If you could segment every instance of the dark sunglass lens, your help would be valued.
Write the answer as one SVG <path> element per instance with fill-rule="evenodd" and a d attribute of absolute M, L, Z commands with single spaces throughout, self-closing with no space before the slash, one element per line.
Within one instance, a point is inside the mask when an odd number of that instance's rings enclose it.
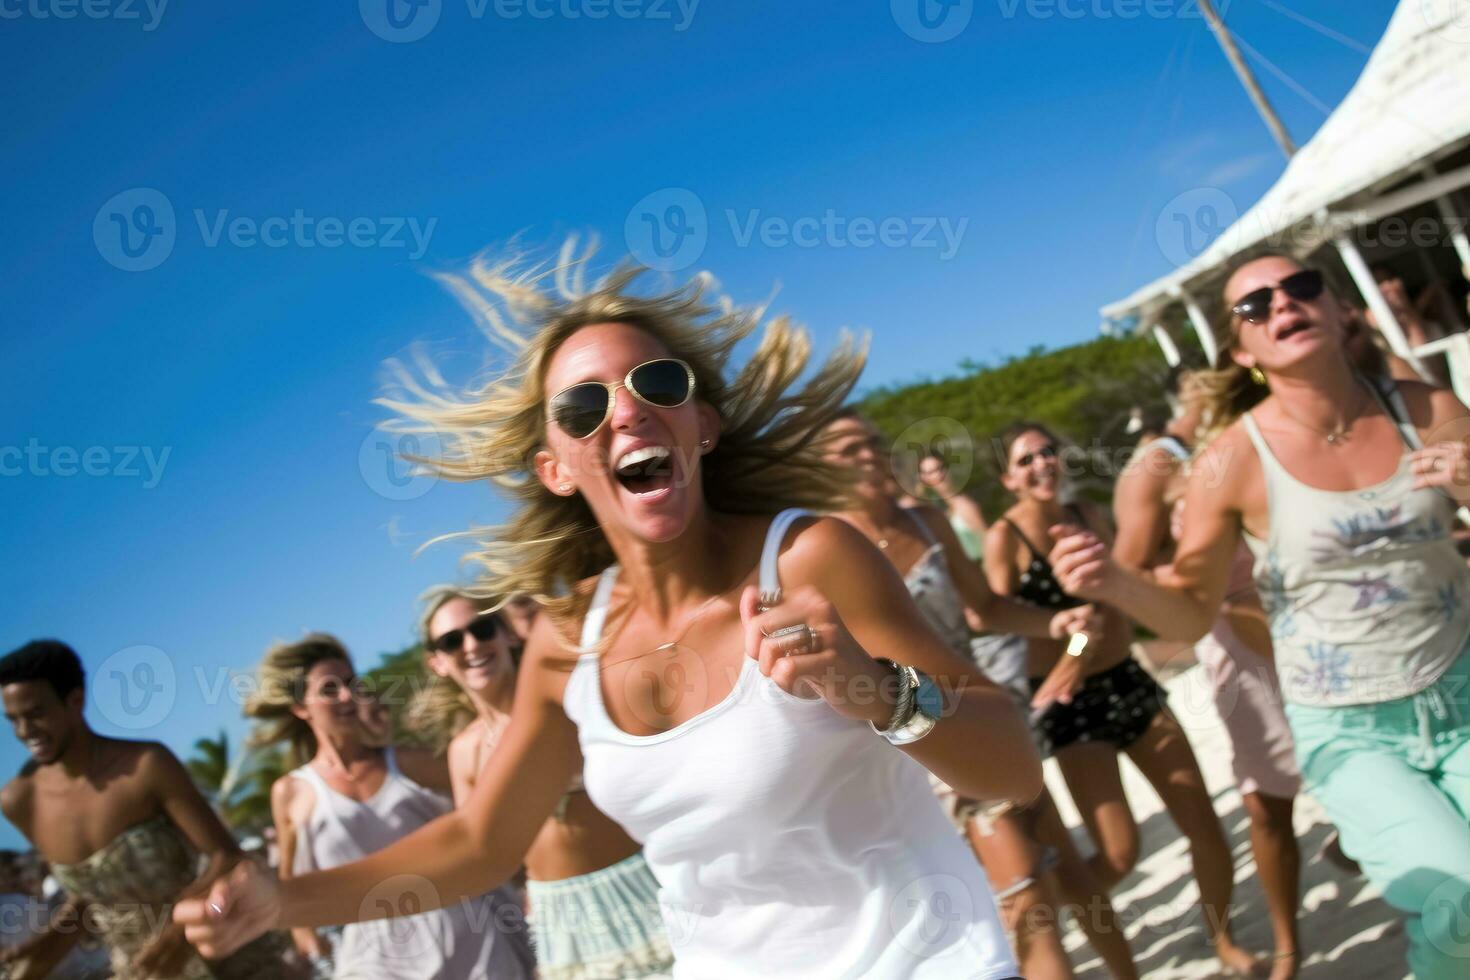
<path fill-rule="evenodd" d="M 1322 293 L 1324 284 L 1322 274 L 1315 270 L 1305 270 L 1281 280 L 1280 288 L 1293 298 L 1300 300 L 1313 300 Z"/>
<path fill-rule="evenodd" d="M 444 634 L 434 641 L 434 647 L 443 653 L 455 653 L 463 647 L 464 630 L 455 629 Z"/>
<path fill-rule="evenodd" d="M 574 438 L 583 438 L 595 431 L 606 416 L 608 401 L 607 389 L 600 384 L 591 383 L 573 386 L 555 396 L 551 405 L 551 414 L 557 425 Z"/>
<path fill-rule="evenodd" d="M 478 618 L 468 626 L 468 630 L 477 640 L 482 642 L 491 640 L 497 635 L 499 627 L 499 618 L 492 613 Z"/>
<path fill-rule="evenodd" d="M 662 359 L 641 365 L 632 372 L 630 379 L 633 390 L 644 401 L 660 407 L 674 407 L 680 405 L 690 396 L 690 386 L 688 374 L 683 365 L 674 360 Z"/>
<path fill-rule="evenodd" d="M 1270 306 L 1272 291 L 1270 287 L 1263 287 L 1247 294 L 1238 301 L 1232 309 L 1235 314 L 1243 319 L 1253 323 L 1265 318 Z"/>

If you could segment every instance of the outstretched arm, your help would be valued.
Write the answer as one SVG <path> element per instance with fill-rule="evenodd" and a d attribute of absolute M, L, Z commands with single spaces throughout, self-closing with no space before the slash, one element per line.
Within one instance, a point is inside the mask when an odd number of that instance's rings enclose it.
<path fill-rule="evenodd" d="M 1069 593 L 1115 606 L 1165 639 L 1194 642 L 1208 632 L 1226 595 L 1230 561 L 1240 528 L 1239 512 L 1233 509 L 1231 489 L 1218 484 L 1213 465 L 1196 465 L 1191 476 L 1185 500 L 1185 524 L 1176 554 L 1170 585 L 1158 583 L 1146 573 L 1124 568 L 1110 555 L 1107 545 L 1091 532 L 1069 524 L 1051 529 L 1057 540 L 1049 558 L 1060 583 Z M 1205 460 L 1223 448 L 1217 444 L 1205 456 Z"/>
<path fill-rule="evenodd" d="M 244 865 L 214 887 L 208 896 L 177 904 L 174 917 L 187 925 L 189 938 L 206 957 L 223 956 L 268 929 L 355 922 L 441 907 L 482 894 L 510 878 L 582 762 L 575 727 L 563 712 L 560 699 L 566 678 L 566 657 L 548 617 L 540 617 L 527 644 L 511 722 L 465 804 L 363 860 L 279 882 Z"/>
<path fill-rule="evenodd" d="M 952 528 L 937 512 L 929 508 L 920 508 L 917 515 L 929 528 L 942 547 L 948 569 L 968 610 L 977 616 L 984 630 L 1046 638 L 1059 639 L 1075 632 L 1092 631 L 1101 627 L 1090 609 L 1067 610 L 1057 614 L 993 592 L 976 563 L 969 560 Z"/>

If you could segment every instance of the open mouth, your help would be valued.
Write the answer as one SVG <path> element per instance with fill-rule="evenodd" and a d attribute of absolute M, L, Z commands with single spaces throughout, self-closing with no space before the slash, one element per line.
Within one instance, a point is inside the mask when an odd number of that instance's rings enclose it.
<path fill-rule="evenodd" d="M 1312 329 L 1312 324 L 1304 320 L 1299 320 L 1282 330 L 1276 337 L 1276 341 L 1280 342 L 1305 331 Z"/>
<path fill-rule="evenodd" d="M 465 662 L 466 669 L 482 669 L 490 667 L 493 663 L 495 659 L 494 654 L 489 654 L 467 659 Z"/>
<path fill-rule="evenodd" d="M 637 496 L 652 494 L 672 487 L 674 478 L 674 468 L 672 452 L 665 446 L 648 446 L 629 451 L 619 459 L 615 468 L 615 476 L 625 489 Z"/>
<path fill-rule="evenodd" d="M 44 739 L 28 739 L 24 743 L 29 753 L 33 755 L 40 755 L 45 753 L 49 747 L 49 741 Z"/>

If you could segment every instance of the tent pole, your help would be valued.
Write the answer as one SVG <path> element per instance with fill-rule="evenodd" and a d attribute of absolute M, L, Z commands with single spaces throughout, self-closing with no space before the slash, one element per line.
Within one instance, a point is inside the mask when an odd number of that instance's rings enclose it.
<path fill-rule="evenodd" d="M 1179 351 L 1173 339 L 1161 324 L 1156 323 L 1151 328 L 1152 333 L 1170 367 L 1176 367 L 1180 364 L 1182 359 Z"/>
<path fill-rule="evenodd" d="M 1219 354 L 1208 318 L 1193 295 L 1181 286 L 1174 291 L 1185 307 L 1210 367 L 1215 367 Z"/>
<path fill-rule="evenodd" d="M 1294 155 L 1296 147 L 1290 136 L 1237 47 L 1233 38 L 1215 10 L 1211 0 L 1198 0 L 1200 9 L 1242 84 L 1263 120 L 1271 131 L 1288 161 Z"/>
<path fill-rule="evenodd" d="M 1394 354 L 1406 361 L 1426 382 L 1434 383 L 1415 353 L 1409 346 L 1401 326 L 1380 290 L 1367 264 L 1357 246 L 1348 236 L 1335 238 L 1334 243 L 1341 256 L 1348 271 L 1374 315 L 1378 328 L 1385 338 Z"/>
<path fill-rule="evenodd" d="M 1467 236 L 1463 217 L 1457 214 L 1454 202 L 1447 193 L 1435 198 L 1436 204 L 1449 232 L 1450 238 L 1460 260 L 1462 268 L 1470 269 L 1470 236 Z M 1439 176 L 1432 162 L 1425 162 L 1421 169 L 1427 182 Z"/>

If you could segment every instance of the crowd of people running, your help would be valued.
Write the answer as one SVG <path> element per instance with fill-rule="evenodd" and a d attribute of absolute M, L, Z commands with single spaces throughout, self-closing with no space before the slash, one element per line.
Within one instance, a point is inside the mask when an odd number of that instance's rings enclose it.
<path fill-rule="evenodd" d="M 269 648 L 247 707 L 258 745 L 284 745 L 295 767 L 271 789 L 275 866 L 248 858 L 168 749 L 90 730 L 81 660 L 59 640 L 36 640 L 0 660 L 4 710 L 31 761 L 0 793 L 0 805 L 66 892 L 31 937 L 0 952 L 0 977 L 47 977 L 89 935 L 105 941 L 114 977 L 551 978 L 1071 978 L 1062 925 L 1071 916 L 1113 978 L 1140 975 L 1110 895 L 1139 859 L 1139 832 L 1119 775 L 1124 753 L 1151 784 L 1190 848 L 1202 929 L 1224 974 L 1290 980 L 1312 949 L 1297 927 L 1301 860 L 1291 818 L 1298 791 L 1312 793 L 1337 827 L 1341 851 L 1403 916 L 1414 977 L 1441 980 L 1470 972 L 1456 919 L 1470 904 L 1470 571 L 1455 545 L 1456 508 L 1470 499 L 1469 413 L 1448 390 L 1391 376 L 1342 297 L 1319 270 L 1273 254 L 1242 263 L 1223 286 L 1217 364 L 1178 378 L 1175 418 L 1136 452 L 1105 508 L 1074 493 L 1063 476 L 1064 442 L 1044 424 L 1020 421 L 1002 433 L 1001 481 L 1015 502 L 991 523 L 933 454 L 906 488 L 876 427 L 847 403 L 865 358 L 849 340 L 817 365 L 799 327 L 705 296 L 701 280 L 664 294 L 640 289 L 629 267 L 586 286 L 582 256 L 546 275 L 483 259 L 456 284 L 515 353 L 506 372 L 466 391 L 405 371 L 387 403 L 403 428 L 436 431 L 444 452 L 420 463 L 455 481 L 494 481 L 514 504 L 509 520 L 475 543 L 476 581 L 422 596 L 420 637 L 430 682 L 395 720 L 420 746 L 397 745 L 380 705 L 361 698 L 350 651 L 325 633 Z M 1159 683 L 1133 654 L 1134 624 L 1195 646 L 1227 730 L 1275 945 L 1247 951 L 1231 933 L 1234 858 L 1192 749 Z M 1053 757 L 1085 827 L 1086 847 L 1071 835 L 1042 779 L 1041 759 Z M 733 352 L 763 329 L 746 364 Z"/>

